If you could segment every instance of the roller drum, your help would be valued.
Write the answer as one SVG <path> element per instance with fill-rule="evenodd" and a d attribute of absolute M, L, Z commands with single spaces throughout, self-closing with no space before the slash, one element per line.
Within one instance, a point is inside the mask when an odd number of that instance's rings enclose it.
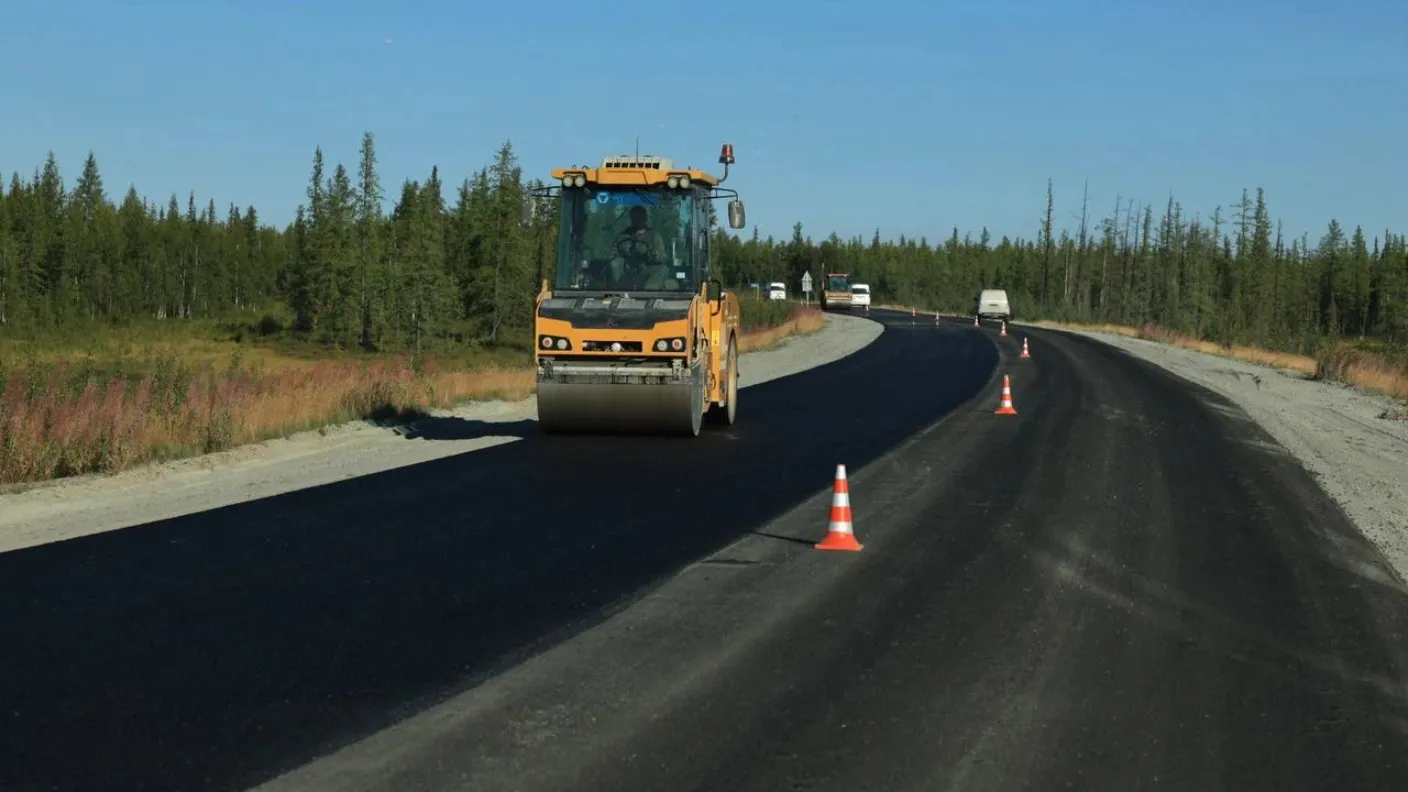
<path fill-rule="evenodd" d="M 602 374 L 599 367 L 592 367 L 597 373 L 587 373 L 560 365 L 549 374 L 540 373 L 537 388 L 537 406 L 540 430 L 550 434 L 587 433 L 697 436 L 701 430 L 705 398 L 703 374 L 701 367 L 686 370 L 680 379 L 668 379 L 668 370 L 641 371 L 624 367 L 614 374 Z"/>

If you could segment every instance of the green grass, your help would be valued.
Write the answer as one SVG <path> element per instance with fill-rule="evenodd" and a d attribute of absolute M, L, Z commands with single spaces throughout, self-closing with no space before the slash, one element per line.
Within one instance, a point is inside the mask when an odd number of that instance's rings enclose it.
<path fill-rule="evenodd" d="M 303 339 L 289 329 L 292 317 L 285 306 L 274 304 L 260 310 L 214 318 L 127 321 L 101 324 L 85 323 L 17 335 L 0 333 L 0 372 L 31 371 L 44 378 L 58 366 L 70 371 L 75 378 L 139 378 L 165 367 L 186 371 L 248 370 L 271 374 L 326 363 L 367 363 L 403 355 L 403 351 L 369 352 L 359 349 L 341 349 Z M 470 370 L 524 366 L 532 357 L 531 331 L 526 328 L 511 330 L 498 344 L 489 345 L 467 340 L 473 328 L 450 326 L 448 337 L 435 339 L 423 352 L 444 368 Z"/>
<path fill-rule="evenodd" d="M 801 306 L 798 302 L 789 300 L 785 301 L 764 300 L 751 292 L 738 293 L 740 304 L 740 322 L 743 330 L 750 331 L 774 327 L 788 320 Z"/>

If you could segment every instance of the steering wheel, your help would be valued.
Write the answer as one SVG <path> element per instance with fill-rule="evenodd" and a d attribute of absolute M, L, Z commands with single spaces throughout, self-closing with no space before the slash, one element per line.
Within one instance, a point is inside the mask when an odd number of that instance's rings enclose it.
<path fill-rule="evenodd" d="M 629 235 L 618 240 L 616 244 L 617 253 L 624 258 L 643 258 L 649 256 L 652 252 L 652 245 L 645 239 L 635 235 Z"/>

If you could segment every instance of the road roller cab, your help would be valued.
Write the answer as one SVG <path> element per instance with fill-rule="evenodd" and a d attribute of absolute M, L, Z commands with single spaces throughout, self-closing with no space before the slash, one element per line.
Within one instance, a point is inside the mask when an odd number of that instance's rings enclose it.
<path fill-rule="evenodd" d="M 731 145 L 725 144 L 718 161 L 725 166 L 722 178 L 695 168 L 677 168 L 669 158 L 640 155 L 608 156 L 599 165 L 554 169 L 554 184 L 534 193 L 556 201 L 559 236 L 553 279 L 544 281 L 535 308 L 538 419 L 543 432 L 595 432 L 698 435 L 706 416 L 729 426 L 736 418 L 740 308 L 737 297 L 713 276 L 710 255 L 710 222 L 715 198 L 730 196 L 727 211 L 730 228 L 745 227 L 744 206 L 733 190 L 720 187 L 734 159 Z"/>
<path fill-rule="evenodd" d="M 852 306 L 853 296 L 851 283 L 848 273 L 826 273 L 822 284 L 820 304 L 823 310 L 850 309 Z"/>

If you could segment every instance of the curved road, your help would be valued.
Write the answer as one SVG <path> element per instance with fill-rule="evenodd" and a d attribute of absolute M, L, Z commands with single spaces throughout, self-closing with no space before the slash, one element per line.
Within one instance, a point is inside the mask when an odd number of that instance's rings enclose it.
<path fill-rule="evenodd" d="M 1375 554 L 1302 469 L 1228 403 L 1092 340 L 1032 331 L 1030 361 L 1015 357 L 1021 342 L 952 322 L 942 329 L 877 312 L 890 327 L 875 343 L 843 361 L 745 390 L 739 427 L 689 441 L 539 438 L 200 515 L 0 556 L 0 621 L 8 628 L 0 690 L 0 789 L 238 789 L 297 767 L 269 789 L 1198 789 L 1408 789 L 1408 598 L 1359 565 Z M 816 553 L 806 545 L 824 533 L 829 481 L 838 461 L 848 464 L 861 554 Z M 1001 374 L 1011 373 L 1018 417 L 993 417 Z"/>

